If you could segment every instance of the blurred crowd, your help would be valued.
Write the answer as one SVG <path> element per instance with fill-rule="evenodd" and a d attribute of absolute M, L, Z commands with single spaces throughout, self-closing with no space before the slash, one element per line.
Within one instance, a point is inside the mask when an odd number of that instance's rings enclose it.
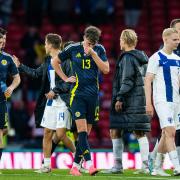
<path fill-rule="evenodd" d="M 14 13 L 18 14 L 17 18 L 21 16 L 21 11 L 24 16 L 19 21 L 23 20 L 24 26 L 28 27 L 26 32 L 22 36 L 19 43 L 21 50 L 21 62 L 22 62 L 32 68 L 37 68 L 41 64 L 45 54 L 44 49 L 44 40 L 39 31 L 44 17 L 48 18 L 48 21 L 55 26 L 63 24 L 86 24 L 103 25 L 112 22 L 115 12 L 119 10 L 114 7 L 117 0 L 96 0 L 96 4 L 93 0 L 19 0 L 0 0 L 0 26 L 4 27 L 8 29 L 8 26 L 15 17 L 13 17 Z M 39 83 L 39 79 L 33 80 L 32 79 L 22 75 L 22 81 L 21 85 L 14 93 L 9 103 L 10 109 L 10 120 L 9 143 L 21 143 L 25 147 L 39 147 L 41 143 L 42 129 L 36 129 L 35 126 L 33 113 L 40 84 Z M 138 25 L 138 21 L 143 7 L 143 0 L 137 0 L 131 1 L 127 0 L 119 0 L 123 3 L 124 9 L 124 24 L 128 27 L 134 28 Z M 138 151 L 138 144 L 133 134 L 127 133 L 124 138 L 128 149 L 132 152 Z M 107 97 L 104 91 L 100 91 L 101 106 L 107 109 L 110 107 L 110 97 L 107 101 L 103 101 L 103 97 Z M 96 137 L 97 143 L 101 148 L 102 138 L 98 126 L 96 129 Z M 80 40 L 80 35 L 71 33 L 70 39 L 76 41 Z M 153 138 L 157 136 L 159 131 L 157 122 L 154 125 L 157 132 L 153 131 Z M 100 75 L 100 83 L 103 84 L 104 80 Z M 107 147 L 112 145 L 109 138 L 109 144 L 106 142 Z M 113 55 L 113 62 L 116 57 L 118 55 Z M 113 49 L 111 49 L 111 54 L 113 54 Z"/>

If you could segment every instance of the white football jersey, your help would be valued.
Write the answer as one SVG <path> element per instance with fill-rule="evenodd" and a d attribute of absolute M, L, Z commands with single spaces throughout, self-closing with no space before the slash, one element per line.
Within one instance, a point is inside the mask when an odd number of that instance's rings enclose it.
<path fill-rule="evenodd" d="M 47 74 L 48 72 L 48 77 L 50 84 L 50 89 L 52 89 L 56 86 L 55 81 L 55 76 L 56 78 L 55 73 L 55 71 L 50 63 L 48 67 L 48 71 Z M 51 100 L 47 100 L 47 106 L 52 106 L 65 107 L 65 109 L 67 108 L 66 105 L 66 103 L 62 100 L 60 96 L 58 95 L 59 96 L 55 99 Z"/>
<path fill-rule="evenodd" d="M 172 102 L 179 103 L 180 101 L 180 97 L 179 92 L 180 84 L 179 80 L 180 76 L 180 57 L 173 53 L 171 54 L 170 55 L 161 50 L 159 50 L 151 56 L 148 63 L 147 72 L 155 75 L 155 77 L 153 81 L 153 97 L 154 103 L 163 102 Z"/>

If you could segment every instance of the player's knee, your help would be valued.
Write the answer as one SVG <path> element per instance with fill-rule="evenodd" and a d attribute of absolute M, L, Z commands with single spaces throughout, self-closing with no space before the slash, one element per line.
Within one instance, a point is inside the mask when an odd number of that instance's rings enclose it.
<path fill-rule="evenodd" d="M 175 138 L 175 132 L 176 132 L 175 128 L 170 127 L 166 127 L 164 130 L 164 136 L 167 138 Z"/>
<path fill-rule="evenodd" d="M 61 141 L 66 137 L 66 133 L 64 132 L 57 132 L 57 137 L 59 141 Z"/>
<path fill-rule="evenodd" d="M 134 131 L 134 133 L 137 139 L 141 138 L 145 136 L 145 132 L 143 131 Z"/>
<path fill-rule="evenodd" d="M 111 139 L 116 139 L 121 137 L 121 130 L 115 129 L 110 129 L 110 135 Z"/>
<path fill-rule="evenodd" d="M 51 139 L 52 137 L 52 135 L 53 131 L 49 129 L 46 129 L 45 127 L 44 132 L 44 139 Z"/>
<path fill-rule="evenodd" d="M 87 127 L 81 126 L 83 127 L 78 127 L 78 133 L 81 132 L 87 132 Z"/>

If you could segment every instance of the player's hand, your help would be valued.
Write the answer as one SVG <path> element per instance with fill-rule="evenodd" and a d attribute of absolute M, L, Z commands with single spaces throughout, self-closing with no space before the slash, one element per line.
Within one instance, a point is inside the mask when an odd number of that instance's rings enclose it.
<path fill-rule="evenodd" d="M 83 45 L 84 50 L 85 54 L 90 55 L 92 54 L 94 50 L 89 46 L 85 45 Z"/>
<path fill-rule="evenodd" d="M 13 60 L 17 68 L 20 66 L 20 62 L 18 58 L 14 55 L 13 56 Z"/>
<path fill-rule="evenodd" d="M 153 104 L 147 104 L 146 107 L 146 114 L 152 117 L 153 117 L 154 113 L 154 109 L 152 105 Z"/>
<path fill-rule="evenodd" d="M 115 108 L 116 112 L 120 112 L 122 109 L 122 105 L 123 103 L 119 101 L 118 100 L 115 104 Z"/>
<path fill-rule="evenodd" d="M 76 77 L 75 76 L 72 76 L 68 77 L 66 80 L 65 78 L 65 82 L 75 83 L 76 81 Z"/>
<path fill-rule="evenodd" d="M 5 97 L 8 98 L 12 95 L 14 88 L 11 86 L 9 86 L 4 93 Z"/>
<path fill-rule="evenodd" d="M 55 94 L 51 89 L 49 92 L 45 94 L 46 98 L 49 99 L 53 99 L 55 95 Z"/>

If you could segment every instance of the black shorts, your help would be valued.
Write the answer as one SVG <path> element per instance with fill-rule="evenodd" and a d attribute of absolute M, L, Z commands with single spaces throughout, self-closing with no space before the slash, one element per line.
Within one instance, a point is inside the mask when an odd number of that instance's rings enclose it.
<path fill-rule="evenodd" d="M 0 129 L 4 129 L 8 127 L 8 116 L 6 102 L 0 102 Z"/>
<path fill-rule="evenodd" d="M 71 105 L 72 117 L 73 120 L 84 119 L 86 119 L 88 124 L 93 124 L 97 121 L 99 120 L 99 101 L 98 96 L 93 96 L 85 97 L 76 95 L 73 100 Z"/>

